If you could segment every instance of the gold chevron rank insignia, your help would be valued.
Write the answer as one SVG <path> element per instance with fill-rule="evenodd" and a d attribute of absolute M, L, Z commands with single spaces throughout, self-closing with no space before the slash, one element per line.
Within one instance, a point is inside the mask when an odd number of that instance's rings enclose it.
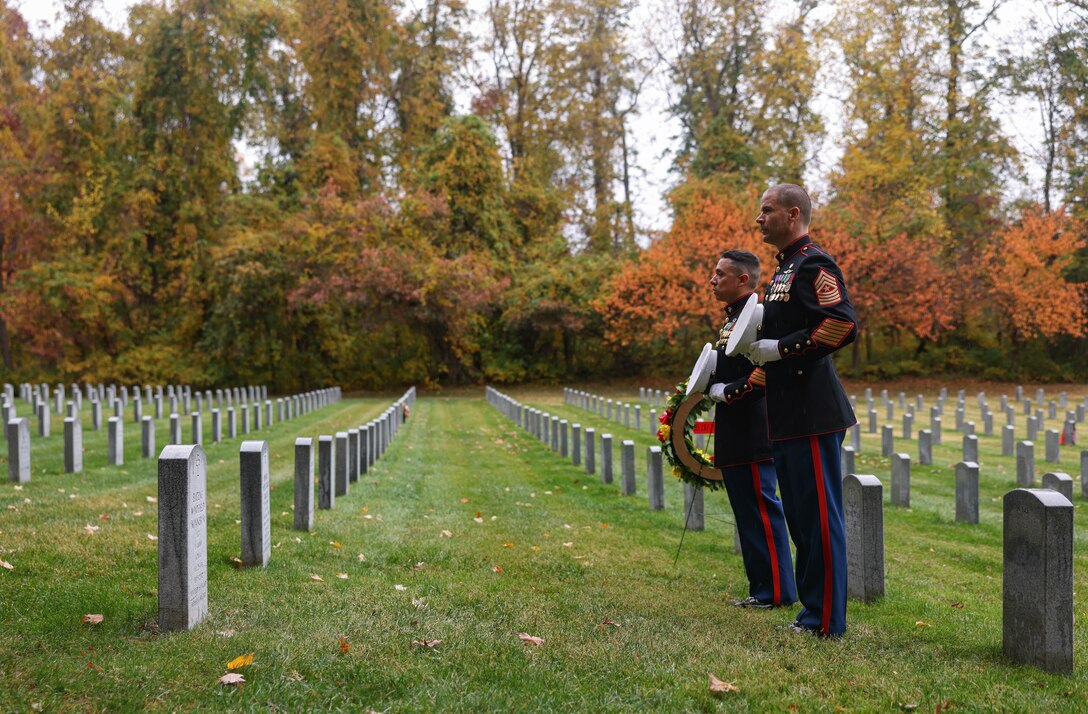
<path fill-rule="evenodd" d="M 836 348 L 841 345 L 843 341 L 855 325 L 851 322 L 837 320 L 830 318 L 826 318 L 812 334 L 812 338 L 817 342 L 828 347 Z"/>
<path fill-rule="evenodd" d="M 753 370 L 749 377 L 749 382 L 755 387 L 766 387 L 766 381 L 765 372 L 763 368 L 758 367 Z"/>
<path fill-rule="evenodd" d="M 837 279 L 829 272 L 821 268 L 814 282 L 815 293 L 819 306 L 824 307 L 834 306 L 843 300 L 842 294 Z"/>

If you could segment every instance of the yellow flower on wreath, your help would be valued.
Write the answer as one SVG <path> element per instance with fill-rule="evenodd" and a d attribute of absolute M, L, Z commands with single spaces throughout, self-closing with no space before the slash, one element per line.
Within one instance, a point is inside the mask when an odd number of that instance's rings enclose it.
<path fill-rule="evenodd" d="M 674 466 L 672 470 L 673 475 L 677 478 L 681 478 L 683 472 L 681 468 L 678 466 Z"/>
<path fill-rule="evenodd" d="M 658 435 L 659 440 L 663 442 L 669 439 L 671 435 L 671 429 L 670 425 L 666 424 L 661 426 L 659 430 Z"/>

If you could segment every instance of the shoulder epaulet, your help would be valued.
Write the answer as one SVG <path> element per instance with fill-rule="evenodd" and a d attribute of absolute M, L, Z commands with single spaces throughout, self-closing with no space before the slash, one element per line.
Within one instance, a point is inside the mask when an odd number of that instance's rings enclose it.
<path fill-rule="evenodd" d="M 826 256 L 829 255 L 825 252 L 814 243 L 809 243 L 802 247 L 800 251 L 804 256 L 818 255 L 822 255 Z"/>

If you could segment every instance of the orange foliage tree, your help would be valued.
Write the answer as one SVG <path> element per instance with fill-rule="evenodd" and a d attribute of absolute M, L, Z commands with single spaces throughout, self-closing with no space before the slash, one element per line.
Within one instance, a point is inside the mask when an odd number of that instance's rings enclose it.
<path fill-rule="evenodd" d="M 701 344 L 714 338 L 722 320 L 722 306 L 715 301 L 709 285 L 711 274 L 721 252 L 730 249 L 748 250 L 760 256 L 765 278 L 772 268 L 774 250 L 763 242 L 754 222 L 757 196 L 750 192 L 732 196 L 706 192 L 687 201 L 670 230 L 634 260 L 622 266 L 603 290 L 595 305 L 606 326 L 604 339 L 615 349 L 628 350 L 659 363 L 674 364 L 679 372 L 690 366 Z"/>
<path fill-rule="evenodd" d="M 991 315 L 997 324 L 999 332 L 1007 336 L 1014 349 L 1027 340 L 1065 335 L 1081 337 L 1088 333 L 1088 284 L 1073 282 L 1067 278 L 1067 272 L 1075 260 L 1075 253 L 1085 246 L 1084 226 L 1061 210 L 1047 214 L 1036 205 L 1025 210 L 1018 221 L 1009 223 L 984 250 L 982 257 L 992 311 Z"/>

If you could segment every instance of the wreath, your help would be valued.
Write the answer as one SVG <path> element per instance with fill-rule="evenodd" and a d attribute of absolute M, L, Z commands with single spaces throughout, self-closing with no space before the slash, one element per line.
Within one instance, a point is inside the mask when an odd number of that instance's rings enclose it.
<path fill-rule="evenodd" d="M 720 472 L 715 469 L 711 456 L 695 446 L 693 432 L 696 421 L 710 409 L 712 402 L 705 397 L 689 408 L 682 408 L 690 398 L 686 393 L 687 387 L 687 379 L 678 384 L 666 403 L 666 410 L 659 418 L 661 425 L 657 433 L 657 439 L 661 442 L 663 456 L 672 468 L 673 475 L 680 480 L 697 487 L 705 487 L 711 490 L 725 488 Z M 685 461 L 677 452 L 678 442 L 685 447 L 690 458 Z M 700 474 L 712 472 L 717 476 L 708 478 Z M 684 420 L 678 424 L 681 414 Z M 692 467 L 699 466 L 698 472 Z"/>

